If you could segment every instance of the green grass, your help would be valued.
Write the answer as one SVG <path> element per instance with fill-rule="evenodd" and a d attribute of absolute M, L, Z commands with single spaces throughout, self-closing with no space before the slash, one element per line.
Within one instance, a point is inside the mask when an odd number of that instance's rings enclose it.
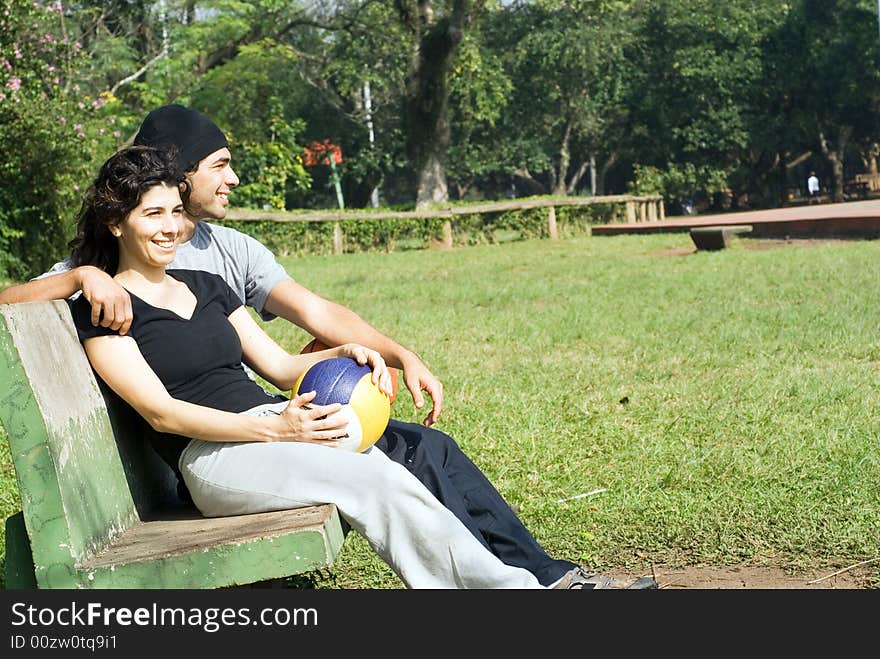
<path fill-rule="evenodd" d="M 452 435 L 498 487 L 549 552 L 602 570 L 667 565 L 771 563 L 795 570 L 848 564 L 880 556 L 880 307 L 880 243 L 872 240 L 770 245 L 746 238 L 717 253 L 692 253 L 688 234 L 530 241 L 438 251 L 291 258 L 282 261 L 297 280 L 318 293 L 349 306 L 380 329 L 418 352 L 444 384 L 446 405 L 438 427 Z M 324 587 L 399 587 L 399 581 L 357 535 L 351 533 L 334 568 L 314 581 Z M 6 516 L 18 507 L 13 475 L 5 443 L 0 458 L 0 506 Z M 298 350 L 309 338 L 299 329 L 277 320 L 264 327 L 289 350 Z M 416 421 L 423 417 L 403 391 L 392 408 L 395 418 Z M 607 491 L 568 501 L 560 500 L 602 488 Z"/>

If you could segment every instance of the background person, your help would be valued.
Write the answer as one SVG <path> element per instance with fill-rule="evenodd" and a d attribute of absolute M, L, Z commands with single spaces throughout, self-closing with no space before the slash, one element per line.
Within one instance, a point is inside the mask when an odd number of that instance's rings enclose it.
<path fill-rule="evenodd" d="M 818 177 L 812 170 L 807 180 L 807 186 L 810 203 L 819 203 L 820 186 Z"/>

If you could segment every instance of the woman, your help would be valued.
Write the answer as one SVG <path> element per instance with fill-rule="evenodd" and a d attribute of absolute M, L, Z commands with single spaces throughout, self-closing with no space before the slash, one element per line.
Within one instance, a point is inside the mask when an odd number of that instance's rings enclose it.
<path fill-rule="evenodd" d="M 71 303 L 74 322 L 95 372 L 163 436 L 158 451 L 183 478 L 197 507 L 206 516 L 245 514 L 333 502 L 347 521 L 395 571 L 409 588 L 542 588 L 527 570 L 507 566 L 490 553 L 416 478 L 376 449 L 357 454 L 335 449 L 346 428 L 338 405 L 310 406 L 314 391 L 292 398 L 269 394 L 246 374 L 242 362 L 280 390 L 290 390 L 301 373 L 318 360 L 342 355 L 372 366 L 374 380 L 386 394 L 391 392 L 390 374 L 379 353 L 356 344 L 303 355 L 289 355 L 263 331 L 220 277 L 201 271 L 165 270 L 173 259 L 187 191 L 183 176 L 168 153 L 147 147 L 130 147 L 115 154 L 103 165 L 84 202 L 72 248 L 73 265 L 91 265 L 110 273 L 131 295 L 134 319 L 126 337 L 91 323 L 91 306 L 81 297 Z"/>

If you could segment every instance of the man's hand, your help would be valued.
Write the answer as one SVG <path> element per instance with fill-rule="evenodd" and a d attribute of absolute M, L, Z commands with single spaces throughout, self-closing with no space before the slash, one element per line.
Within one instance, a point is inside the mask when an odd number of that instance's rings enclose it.
<path fill-rule="evenodd" d="M 133 316 L 130 294 L 107 273 L 93 266 L 81 266 L 78 271 L 82 293 L 90 303 L 92 312 L 91 319 L 93 326 L 101 326 L 115 330 L 121 335 L 125 335 L 130 327 Z"/>
<path fill-rule="evenodd" d="M 424 408 L 425 401 L 422 391 L 427 391 L 434 403 L 423 421 L 423 425 L 429 427 L 437 421 L 441 413 L 443 405 L 443 388 L 442 384 L 419 358 L 414 355 L 403 363 L 404 381 L 412 396 L 416 409 Z"/>
<path fill-rule="evenodd" d="M 416 408 L 421 409 L 426 405 L 422 391 L 427 391 L 433 401 L 433 406 L 423 421 L 424 426 L 432 426 L 440 416 L 443 404 L 443 387 L 418 356 L 375 329 L 354 312 L 347 308 L 318 296 L 289 278 L 273 286 L 263 309 L 297 325 L 311 334 L 324 344 L 331 347 L 351 342 L 370 347 L 380 353 L 389 366 L 403 370 L 404 381 L 412 396 Z"/>
<path fill-rule="evenodd" d="M 390 398 L 393 394 L 391 376 L 386 364 L 380 353 L 355 343 L 347 343 L 339 347 L 340 355 L 352 358 L 360 365 L 369 364 L 372 370 L 372 382 L 384 393 Z"/>

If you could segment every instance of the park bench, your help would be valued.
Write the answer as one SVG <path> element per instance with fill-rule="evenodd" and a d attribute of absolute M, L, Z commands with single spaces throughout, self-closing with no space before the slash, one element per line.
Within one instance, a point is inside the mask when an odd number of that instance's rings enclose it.
<path fill-rule="evenodd" d="M 869 182 L 866 180 L 861 180 L 858 179 L 845 182 L 844 187 L 844 192 L 846 195 L 860 199 L 867 199 L 869 195 L 870 189 Z"/>
<path fill-rule="evenodd" d="M 730 243 L 733 235 L 749 233 L 753 230 L 751 225 L 719 225 L 717 226 L 708 226 L 692 227 L 690 230 L 690 235 L 695 245 L 698 250 L 718 250 L 726 248 Z"/>
<path fill-rule="evenodd" d="M 334 505 L 219 518 L 205 518 L 178 496 L 176 478 L 143 437 L 143 422 L 137 414 L 94 376 L 78 338 L 65 301 L 0 305 L 0 420 L 7 433 L 23 509 L 6 520 L 6 588 L 216 588 L 269 582 L 331 565 L 342 545 L 347 528 Z"/>

